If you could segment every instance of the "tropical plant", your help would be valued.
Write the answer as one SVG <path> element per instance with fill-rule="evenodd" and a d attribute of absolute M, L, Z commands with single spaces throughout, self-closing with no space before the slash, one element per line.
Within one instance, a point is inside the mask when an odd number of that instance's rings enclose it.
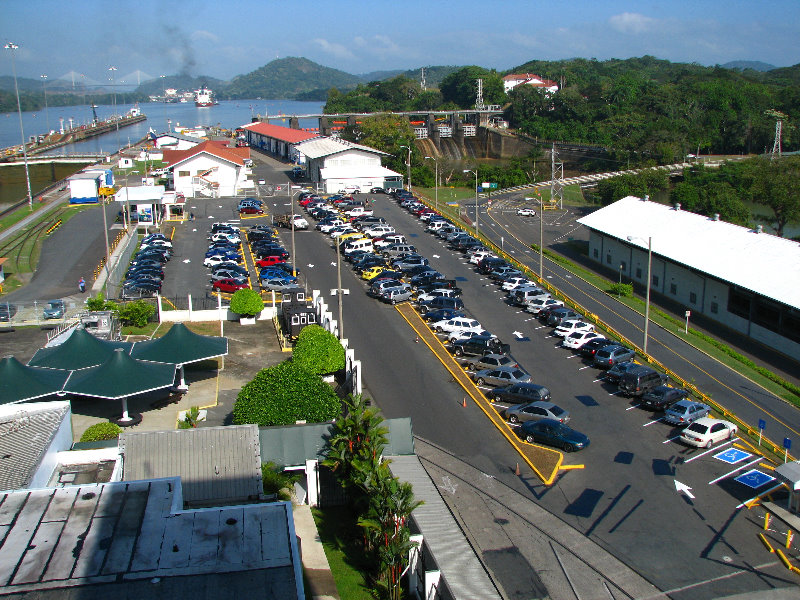
<path fill-rule="evenodd" d="M 294 484 L 300 480 L 301 475 L 296 472 L 289 472 L 283 469 L 271 461 L 261 464 L 263 492 L 268 495 L 276 494 L 280 500 L 288 501 L 291 500 L 291 495 Z"/>
<path fill-rule="evenodd" d="M 333 389 L 316 374 L 306 368 L 302 364 L 287 360 L 258 372 L 255 377 L 241 388 L 233 408 L 233 423 L 238 424 L 252 423 L 261 426 L 286 425 L 293 424 L 300 420 L 313 423 L 331 421 L 339 415 L 342 404 Z"/>
<path fill-rule="evenodd" d="M 123 431 L 121 427 L 113 423 L 107 422 L 92 425 L 81 435 L 80 442 L 92 442 L 117 439 L 122 431 Z"/>
<path fill-rule="evenodd" d="M 293 351 L 292 360 L 297 362 L 316 374 L 328 374 L 343 369 L 345 365 L 345 350 L 341 343 L 333 334 L 316 324 L 306 325 L 301 331 Z"/>
<path fill-rule="evenodd" d="M 151 304 L 143 300 L 138 300 L 126 303 L 118 308 L 119 317 L 123 324 L 130 325 L 141 328 L 147 325 L 148 321 L 152 318 L 156 311 L 155 307 Z"/>
<path fill-rule="evenodd" d="M 262 298 L 256 291 L 249 288 L 243 288 L 235 292 L 232 297 L 230 307 L 231 311 L 237 314 L 251 317 L 259 314 L 264 309 L 264 303 Z"/>
<path fill-rule="evenodd" d="M 193 406 L 185 412 L 184 418 L 179 421 L 178 426 L 179 429 L 187 429 L 196 428 L 199 421 L 200 412 L 198 406 Z"/>

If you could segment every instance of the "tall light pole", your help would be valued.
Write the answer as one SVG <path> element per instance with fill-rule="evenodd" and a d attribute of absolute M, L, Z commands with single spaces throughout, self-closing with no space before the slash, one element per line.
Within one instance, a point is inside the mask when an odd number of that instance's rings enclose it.
<path fill-rule="evenodd" d="M 540 240 L 539 248 L 540 246 L 539 259 L 539 275 L 542 282 L 544 278 L 543 269 L 543 202 L 540 196 L 538 201 L 540 206 L 539 216 L 540 226 Z M 525 202 L 534 200 L 534 198 L 526 197 Z M 538 188 L 535 189 L 538 195 Z"/>
<path fill-rule="evenodd" d="M 435 165 L 435 208 L 438 213 L 438 161 L 435 157 L 427 156 L 426 155 L 425 159 L 430 159 L 434 161 Z"/>
<path fill-rule="evenodd" d="M 117 113 L 116 89 L 115 78 L 115 71 L 118 69 L 114 66 L 112 66 L 107 69 L 111 72 L 112 78 L 111 76 L 112 81 L 113 95 L 114 116 L 116 127 L 117 146 L 118 150 L 121 148 L 119 136 L 119 119 Z"/>
<path fill-rule="evenodd" d="M 478 210 L 478 170 L 476 169 L 474 170 L 464 170 L 463 173 L 473 173 L 475 176 L 475 232 L 477 238 L 478 232 L 479 223 Z"/>
<path fill-rule="evenodd" d="M 14 78 L 16 99 L 17 101 L 20 127 L 26 179 L 28 199 L 29 208 L 32 209 L 32 195 L 29 170 L 25 136 L 23 126 L 19 93 L 15 68 L 15 52 L 18 48 L 18 45 L 9 42 L 3 47 L 6 49 L 11 50 L 12 62 L 12 70 Z"/>
<path fill-rule="evenodd" d="M 167 103 L 168 105 L 167 99 L 166 88 L 164 88 L 164 102 L 165 118 L 167 125 L 167 133 L 169 133 L 169 120 L 167 114 Z M 165 84 L 165 81 L 166 75 L 162 74 L 160 77 L 162 81 L 162 88 Z"/>
<path fill-rule="evenodd" d="M 43 82 L 43 92 L 44 96 L 46 119 L 47 135 L 48 137 L 50 132 L 49 121 L 49 114 L 47 102 L 46 89 L 46 81 L 48 76 L 45 73 L 39 76 Z"/>
<path fill-rule="evenodd" d="M 411 191 L 411 156 L 412 150 L 411 146 L 401 145 L 400 148 L 405 148 L 408 150 L 407 161 L 407 182 L 408 190 Z"/>
<path fill-rule="evenodd" d="M 648 263 L 647 274 L 646 297 L 645 319 L 644 330 L 643 352 L 647 356 L 649 321 L 650 298 L 652 275 L 651 277 L 652 261 L 652 238 L 650 235 L 647 239 L 648 249 Z M 644 242 L 643 238 L 635 236 L 628 236 L 626 240 L 631 241 L 638 239 Z"/>

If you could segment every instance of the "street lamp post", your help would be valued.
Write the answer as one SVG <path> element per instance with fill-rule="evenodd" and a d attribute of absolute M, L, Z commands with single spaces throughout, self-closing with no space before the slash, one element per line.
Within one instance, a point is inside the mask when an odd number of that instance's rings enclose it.
<path fill-rule="evenodd" d="M 424 158 L 434 160 L 435 166 L 435 209 L 438 213 L 438 182 L 439 184 L 438 175 L 438 161 L 435 157 L 427 156 Z"/>
<path fill-rule="evenodd" d="M 467 172 L 475 174 L 475 223 L 474 221 L 475 229 L 475 233 L 477 238 L 479 226 L 478 205 L 478 170 L 476 169 L 474 170 L 465 170 L 462 172 L 467 173 Z"/>
<path fill-rule="evenodd" d="M 49 121 L 49 114 L 47 101 L 46 90 L 46 81 L 48 76 L 45 73 L 39 76 L 41 77 L 43 84 L 43 91 L 45 107 L 46 119 L 46 125 L 47 129 L 46 133 L 48 137 L 50 132 Z"/>
<path fill-rule="evenodd" d="M 119 119 L 117 113 L 116 89 L 115 78 L 115 71 L 118 69 L 114 66 L 112 66 L 107 70 L 111 71 L 112 77 L 113 99 L 114 112 L 114 116 L 116 127 L 117 146 L 118 150 L 121 148 L 119 136 Z"/>
<path fill-rule="evenodd" d="M 167 133 L 169 133 L 169 120 L 167 114 L 168 110 L 167 109 L 167 103 L 168 105 L 167 99 L 166 88 L 164 88 L 164 102 L 165 118 L 167 125 Z M 162 74 L 160 77 L 162 81 L 162 89 L 165 84 L 164 81 L 165 81 L 166 75 Z"/>
<path fill-rule="evenodd" d="M 405 148 L 408 150 L 407 163 L 407 186 L 409 191 L 411 191 L 411 155 L 412 151 L 411 146 L 401 145 L 400 148 Z"/>
<path fill-rule="evenodd" d="M 652 261 L 652 238 L 650 235 L 647 239 L 648 249 L 648 263 L 647 274 L 646 297 L 645 319 L 644 330 L 643 351 L 646 356 L 647 354 L 648 341 L 649 321 L 650 299 L 652 275 L 651 277 Z M 644 239 L 636 236 L 628 236 L 626 240 L 631 241 L 638 239 L 644 242 Z"/>
<path fill-rule="evenodd" d="M 18 48 L 18 45 L 9 42 L 3 47 L 6 49 L 11 50 L 12 62 L 12 70 L 14 78 L 16 98 L 17 102 L 22 144 L 24 163 L 25 168 L 28 200 L 29 208 L 32 209 L 32 195 L 26 145 L 25 137 L 22 118 L 20 99 L 19 94 L 15 66 L 15 52 Z"/>

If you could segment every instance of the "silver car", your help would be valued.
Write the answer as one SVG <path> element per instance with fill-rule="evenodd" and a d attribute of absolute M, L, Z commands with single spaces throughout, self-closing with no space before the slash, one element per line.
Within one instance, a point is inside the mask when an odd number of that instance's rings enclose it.
<path fill-rule="evenodd" d="M 498 368 L 481 370 L 473 374 L 473 381 L 479 386 L 485 385 L 492 386 L 508 386 L 520 383 L 531 383 L 532 379 L 531 375 L 516 367 L 503 366 Z"/>
<path fill-rule="evenodd" d="M 518 364 L 512 359 L 506 355 L 490 353 L 476 358 L 476 359 L 468 363 L 468 368 L 473 371 L 491 369 L 499 367 L 518 367 Z"/>
<path fill-rule="evenodd" d="M 679 426 L 683 426 L 688 425 L 701 418 L 709 416 L 710 407 L 704 404 L 685 399 L 677 402 L 670 407 L 665 412 L 665 422 Z"/>
<path fill-rule="evenodd" d="M 528 421 L 537 421 L 543 419 L 553 419 L 562 423 L 566 423 L 570 420 L 570 416 L 568 412 L 551 402 L 543 401 L 537 401 L 528 403 L 513 405 L 508 408 L 503 412 L 506 419 L 513 423 Z"/>

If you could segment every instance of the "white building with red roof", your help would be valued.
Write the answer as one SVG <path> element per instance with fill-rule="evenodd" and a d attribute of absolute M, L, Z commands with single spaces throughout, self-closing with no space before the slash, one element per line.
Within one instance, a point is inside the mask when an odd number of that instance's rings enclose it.
<path fill-rule="evenodd" d="M 281 159 L 299 163 L 303 162 L 304 158 L 295 151 L 295 145 L 319 136 L 317 131 L 290 128 L 263 122 L 256 122 L 242 127 L 245 132 L 245 138 L 249 145 Z"/>
<path fill-rule="evenodd" d="M 226 146 L 225 142 L 205 141 L 192 148 L 185 150 L 164 150 L 164 160 L 171 174 L 174 190 L 188 197 L 207 197 L 234 196 L 240 188 L 249 187 L 247 177 L 251 172 L 247 165 L 249 163 L 250 149 L 246 147 L 232 148 Z"/>
<path fill-rule="evenodd" d="M 511 90 L 520 85 L 530 85 L 543 90 L 549 95 L 558 91 L 559 87 L 557 83 L 551 80 L 545 79 L 537 75 L 528 73 L 510 74 L 503 77 L 504 86 L 504 90 L 507 94 Z"/>

